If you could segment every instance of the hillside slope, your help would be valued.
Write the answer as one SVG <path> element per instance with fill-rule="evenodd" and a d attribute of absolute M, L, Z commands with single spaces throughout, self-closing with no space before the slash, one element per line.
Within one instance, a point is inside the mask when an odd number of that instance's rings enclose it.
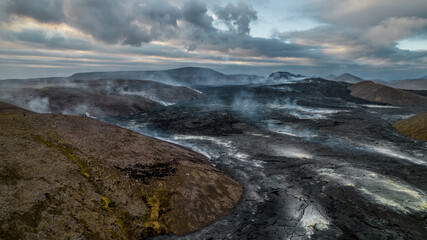
<path fill-rule="evenodd" d="M 227 215 L 240 198 L 242 190 L 239 184 L 210 165 L 204 156 L 175 145 L 141 135 L 122 128 L 84 117 L 33 113 L 5 103 L 0 103 L 0 185 L 0 239 L 138 239 L 163 233 L 186 234 L 206 226 Z"/>
<path fill-rule="evenodd" d="M 174 104 L 180 101 L 191 100 L 203 97 L 201 93 L 189 88 L 181 86 L 173 86 L 151 81 L 124 79 L 103 79 L 94 81 L 90 80 L 75 80 L 71 81 L 64 79 L 51 79 L 47 80 L 30 80 L 0 81 L 0 100 L 31 110 L 38 112 L 51 112 L 68 114 L 73 115 L 88 115 L 99 117 L 113 116 L 134 114 L 142 111 L 146 111 L 166 105 Z"/>
<path fill-rule="evenodd" d="M 397 122 L 392 125 L 400 132 L 412 138 L 424 141 L 427 141 L 427 112 L 425 112 L 414 116 Z"/>
<path fill-rule="evenodd" d="M 393 105 L 427 106 L 427 98 L 413 93 L 375 83 L 371 81 L 364 81 L 349 87 L 352 96 L 360 98 L 371 101 L 391 104 Z"/>

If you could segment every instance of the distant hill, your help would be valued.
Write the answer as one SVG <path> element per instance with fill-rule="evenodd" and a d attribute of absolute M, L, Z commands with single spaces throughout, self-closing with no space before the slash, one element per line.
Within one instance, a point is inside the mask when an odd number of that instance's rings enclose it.
<path fill-rule="evenodd" d="M 387 85 L 397 88 L 409 90 L 427 90 L 427 75 L 426 78 L 422 79 L 411 79 L 407 80 L 389 81 Z"/>
<path fill-rule="evenodd" d="M 241 74 L 227 75 L 208 68 L 188 67 L 182 68 L 157 71 L 129 71 L 107 72 L 78 73 L 70 76 L 71 79 L 78 80 L 83 79 L 81 80 L 111 79 L 117 79 L 121 78 L 147 80 L 157 81 L 168 84 L 187 85 L 185 86 L 194 85 L 232 85 L 245 84 L 257 82 L 263 79 L 263 77 L 252 75 Z"/>
<path fill-rule="evenodd" d="M 427 106 L 427 98 L 413 93 L 379 84 L 375 83 L 371 81 L 364 81 L 349 87 L 352 96 L 360 98 L 371 101 L 391 104 L 394 105 L 406 105 L 423 106 Z"/>
<path fill-rule="evenodd" d="M 427 76 L 425 76 L 418 79 L 414 79 L 396 80 L 392 81 L 380 80 L 370 80 L 376 83 L 388 86 L 395 88 L 410 90 L 427 90 Z M 367 81 L 362 78 L 348 73 L 345 73 L 341 75 L 337 77 L 336 78 L 333 74 L 329 74 L 329 75 L 325 77 L 325 79 L 355 84 L 360 82 Z"/>
<path fill-rule="evenodd" d="M 349 83 L 356 83 L 364 81 L 365 80 L 359 77 L 348 73 L 345 73 L 333 79 L 335 81 L 337 81 Z"/>
<path fill-rule="evenodd" d="M 220 82 L 224 81 L 231 80 L 228 76 L 222 73 L 206 68 L 186 67 L 184 68 L 172 69 L 170 70 L 153 72 L 153 73 L 161 75 L 165 72 L 169 78 L 174 79 L 174 80 L 181 83 L 198 84 L 202 84 L 211 82 L 216 80 Z"/>
<path fill-rule="evenodd" d="M 396 129 L 402 133 L 411 137 L 418 140 L 427 141 L 427 112 L 425 112 L 414 116 L 397 122 L 392 125 L 396 128 Z"/>
<path fill-rule="evenodd" d="M 1 156 L 0 173 L 0 183 L 2 208 L 0 208 L 0 233 L 2 239 L 145 239 L 154 235 L 167 234 L 185 235 L 207 226 L 227 215 L 238 202 L 243 191 L 239 184 L 212 166 L 204 156 L 179 146 L 141 135 L 131 131 L 90 118 L 84 117 L 33 113 L 5 103 L 0 103 L 0 150 Z"/>
<path fill-rule="evenodd" d="M 337 78 L 337 76 L 333 74 L 330 74 L 326 76 L 325 79 L 330 80 L 335 80 L 333 79 Z"/>

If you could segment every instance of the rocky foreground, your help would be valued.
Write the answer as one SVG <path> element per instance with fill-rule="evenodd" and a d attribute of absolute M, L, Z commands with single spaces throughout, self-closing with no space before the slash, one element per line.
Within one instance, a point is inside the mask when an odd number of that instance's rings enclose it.
<path fill-rule="evenodd" d="M 204 156 L 178 146 L 151 138 L 108 124 L 86 117 L 34 113 L 0 102 L 0 193 L 0 239 L 137 239 L 167 233 L 182 235 L 195 231 L 212 223 L 228 214 L 241 197 L 242 189 L 239 184 L 210 165 Z"/>

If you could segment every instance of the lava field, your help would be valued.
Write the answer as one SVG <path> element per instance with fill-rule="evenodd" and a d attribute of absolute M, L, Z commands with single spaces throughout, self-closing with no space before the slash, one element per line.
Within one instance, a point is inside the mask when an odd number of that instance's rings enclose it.
<path fill-rule="evenodd" d="M 391 126 L 395 122 L 424 111 L 427 107 L 399 107 L 360 100 L 349 95 L 348 84 L 317 79 L 308 79 L 276 85 L 208 86 L 192 86 L 205 94 L 205 98 L 183 102 L 139 114 L 103 119 L 144 134 L 182 145 L 208 156 L 212 164 L 243 185 L 244 192 L 241 200 L 228 216 L 201 230 L 182 237 L 171 235 L 158 236 L 153 239 L 424 239 L 427 235 L 427 142 L 414 140 L 400 133 Z"/>

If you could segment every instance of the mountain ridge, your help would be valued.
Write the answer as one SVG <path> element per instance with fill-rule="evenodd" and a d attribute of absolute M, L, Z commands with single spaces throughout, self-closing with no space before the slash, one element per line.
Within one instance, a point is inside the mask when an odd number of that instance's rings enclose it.
<path fill-rule="evenodd" d="M 329 80 L 333 80 L 333 79 L 337 78 L 337 76 L 333 74 L 328 74 L 329 75 L 325 76 L 325 79 Z"/>
<path fill-rule="evenodd" d="M 70 76 L 71 79 L 92 79 L 92 80 L 104 78 L 129 78 L 141 80 L 147 80 L 158 81 L 169 84 L 188 85 L 215 85 L 228 84 L 230 85 L 243 84 L 259 81 L 264 78 L 256 75 L 240 74 L 230 74 L 228 75 L 209 68 L 191 67 L 184 67 L 182 68 L 164 70 L 140 71 L 123 71 L 101 72 L 97 72 L 77 73 Z"/>

